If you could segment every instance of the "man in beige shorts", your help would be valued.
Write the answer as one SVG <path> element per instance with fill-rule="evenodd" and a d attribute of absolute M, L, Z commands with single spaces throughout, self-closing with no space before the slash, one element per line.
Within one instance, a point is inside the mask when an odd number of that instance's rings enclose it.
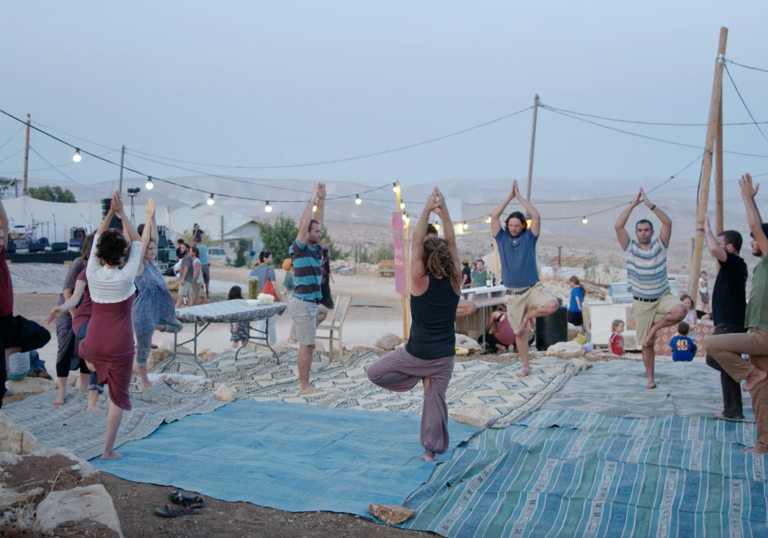
<path fill-rule="evenodd" d="M 536 245 L 540 233 L 541 221 L 540 214 L 520 193 L 515 179 L 509 194 L 491 213 L 491 228 L 497 244 L 502 268 L 502 283 L 507 288 L 505 292 L 505 302 L 509 322 L 516 335 L 516 344 L 524 369 L 516 375 L 523 377 L 531 373 L 528 349 L 527 327 L 530 320 L 553 313 L 559 308 L 559 303 L 555 296 L 540 283 L 536 261 Z M 503 230 L 499 219 L 509 203 L 517 197 L 530 216 L 531 222 L 529 229 L 524 213 L 516 211 L 507 216 Z"/>
<path fill-rule="evenodd" d="M 655 367 L 655 351 L 654 346 L 658 330 L 679 323 L 686 316 L 686 309 L 679 299 L 671 294 L 668 281 L 667 268 L 667 250 L 671 236 L 672 221 L 662 210 L 650 202 L 641 187 L 636 197 L 622 213 L 615 224 L 615 230 L 620 244 L 625 253 L 627 261 L 627 278 L 630 290 L 633 297 L 632 310 L 636 325 L 637 341 L 642 347 L 642 354 L 647 376 L 646 390 L 656 388 L 654 373 Z M 659 238 L 653 239 L 653 224 L 647 219 L 639 220 L 636 225 L 636 240 L 630 239 L 625 227 L 631 213 L 634 208 L 643 202 L 663 222 Z M 657 322 L 656 316 L 663 316 Z"/>

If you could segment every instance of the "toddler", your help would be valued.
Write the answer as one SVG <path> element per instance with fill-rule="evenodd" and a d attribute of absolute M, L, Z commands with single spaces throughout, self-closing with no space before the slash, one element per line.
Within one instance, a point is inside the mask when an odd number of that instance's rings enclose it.
<path fill-rule="evenodd" d="M 612 334 L 609 339 L 610 350 L 615 355 L 620 356 L 624 356 L 624 339 L 622 334 L 625 327 L 624 321 L 620 320 L 614 320 L 612 323 Z"/>
<path fill-rule="evenodd" d="M 689 324 L 685 322 L 680 322 L 678 325 L 678 334 L 672 338 L 669 344 L 673 351 L 672 354 L 673 361 L 678 362 L 682 361 L 687 362 L 692 361 L 697 351 L 697 347 L 693 341 L 688 335 L 690 330 Z"/>
<path fill-rule="evenodd" d="M 239 345 L 243 346 L 248 342 L 249 334 L 249 327 L 247 323 L 238 322 L 230 324 L 232 348 L 236 349 Z M 243 299 L 240 286 L 234 286 L 229 290 L 228 300 Z"/>

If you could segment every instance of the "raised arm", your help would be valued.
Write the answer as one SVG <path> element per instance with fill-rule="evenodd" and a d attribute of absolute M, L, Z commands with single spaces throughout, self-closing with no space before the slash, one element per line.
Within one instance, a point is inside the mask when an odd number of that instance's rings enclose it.
<path fill-rule="evenodd" d="M 498 234 L 501 229 L 500 219 L 507 206 L 516 196 L 516 181 L 515 179 L 509 193 L 505 199 L 501 201 L 491 213 L 491 227 L 494 238 Z"/>
<path fill-rule="evenodd" d="M 705 217 L 705 230 L 707 246 L 710 253 L 714 258 L 723 263 L 727 260 L 727 252 L 721 248 L 712 232 L 709 218 L 707 214 Z"/>
<path fill-rule="evenodd" d="M 423 244 L 426 237 L 427 227 L 429 223 L 429 217 L 432 211 L 441 207 L 437 197 L 437 189 L 435 188 L 429 195 L 421 216 L 414 229 L 412 241 L 411 266 L 411 293 L 418 296 L 425 292 L 428 284 L 428 280 L 423 260 L 424 250 Z"/>
<path fill-rule="evenodd" d="M 461 265 L 456 244 L 454 227 L 449 214 L 448 208 L 443 195 L 439 189 L 435 188 L 434 192 L 439 205 L 439 210 L 438 212 L 441 217 L 444 233 L 444 238 L 450 249 L 454 259 L 454 265 L 456 266 L 457 274 L 461 274 Z"/>
<path fill-rule="evenodd" d="M 155 239 L 155 245 L 157 245 L 157 239 L 153 237 L 155 206 L 153 200 L 151 199 L 147 202 L 146 213 L 146 219 L 141 237 L 141 248 L 139 258 L 139 262 L 136 271 L 136 277 L 140 276 L 144 270 L 144 265 L 142 262 L 146 253 L 150 239 Z"/>
<path fill-rule="evenodd" d="M 82 298 L 87 283 L 82 280 L 77 280 L 75 286 L 74 290 L 70 298 L 63 303 L 63 304 L 53 308 L 46 320 L 47 325 L 51 323 L 62 316 L 67 310 L 72 310 L 76 308 Z"/>
<path fill-rule="evenodd" d="M 764 256 L 768 255 L 768 238 L 763 231 L 761 215 L 755 201 L 755 197 L 759 189 L 759 184 L 753 185 L 751 175 L 747 173 L 742 176 L 739 182 L 742 197 L 746 210 L 749 228 L 760 249 Z"/>
<path fill-rule="evenodd" d="M 3 232 L 3 240 L 2 245 L 7 246 L 9 239 L 9 220 L 1 198 L 0 199 L 0 228 Z"/>
<path fill-rule="evenodd" d="M 130 242 L 136 242 L 141 241 L 141 238 L 125 213 L 122 201 L 120 194 L 116 192 L 113 197 L 112 206 L 117 217 L 121 220 L 123 225 L 124 235 L 128 238 Z"/>
<path fill-rule="evenodd" d="M 640 190 L 633 201 L 629 203 L 628 207 L 620 214 L 615 224 L 615 229 L 617 237 L 622 249 L 626 249 L 629 240 L 629 236 L 625 228 L 628 219 L 634 208 L 642 202 L 642 191 Z"/>
<path fill-rule="evenodd" d="M 107 214 L 95 233 L 95 237 L 99 235 L 108 229 L 111 221 L 115 214 L 114 207 L 114 201 L 117 195 L 117 191 L 115 191 L 112 198 L 113 202 L 110 206 L 110 208 Z M 94 247 L 96 243 L 94 236 Z"/>
<path fill-rule="evenodd" d="M 326 197 L 326 185 L 323 183 L 319 183 L 317 190 L 317 198 L 316 202 L 317 206 L 317 209 L 314 213 L 314 220 L 318 221 L 322 227 L 323 223 L 324 213 L 324 201 Z"/>
<path fill-rule="evenodd" d="M 526 213 L 531 216 L 531 222 L 530 229 L 533 234 L 538 237 L 540 233 L 541 223 L 541 218 L 539 213 L 532 204 L 521 195 L 516 180 L 512 183 L 517 197 L 524 208 Z"/>
<path fill-rule="evenodd" d="M 312 189 L 309 201 L 303 213 L 299 224 L 299 228 L 296 240 L 302 244 L 306 244 L 306 240 L 308 232 L 309 225 L 313 217 L 312 207 L 317 195 L 319 184 L 315 184 Z M 319 206 L 317 210 L 321 210 Z"/>
<path fill-rule="evenodd" d="M 672 221 L 666 213 L 650 201 L 642 188 L 641 187 L 640 192 L 646 205 L 656 216 L 662 222 L 662 226 L 659 237 L 666 247 L 669 246 L 671 237 Z"/>

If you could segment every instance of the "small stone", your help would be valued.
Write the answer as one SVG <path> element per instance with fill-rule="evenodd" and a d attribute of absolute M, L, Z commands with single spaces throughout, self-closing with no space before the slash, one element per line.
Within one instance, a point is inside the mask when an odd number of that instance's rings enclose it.
<path fill-rule="evenodd" d="M 408 519 L 414 515 L 416 511 L 397 505 L 380 505 L 371 503 L 368 511 L 381 521 L 390 525 L 397 525 Z"/>
<path fill-rule="evenodd" d="M 388 351 L 394 350 L 397 346 L 403 343 L 403 339 L 396 335 L 392 333 L 386 333 L 381 336 L 374 342 L 374 346 Z"/>
<path fill-rule="evenodd" d="M 554 357 L 562 359 L 571 359 L 581 357 L 584 353 L 583 346 L 576 341 L 572 341 L 568 342 L 559 342 L 549 347 L 546 352 L 546 357 Z"/>
<path fill-rule="evenodd" d="M 484 407 L 472 406 L 462 406 L 451 410 L 451 416 L 459 422 L 480 428 L 484 428 L 495 416 L 490 410 Z"/>
<path fill-rule="evenodd" d="M 592 367 L 591 363 L 583 359 L 577 358 L 573 358 L 571 361 L 577 369 L 577 373 L 581 371 L 585 371 Z"/>
<path fill-rule="evenodd" d="M 231 402 L 237 398 L 225 384 L 219 384 L 216 389 L 213 398 L 220 401 Z"/>

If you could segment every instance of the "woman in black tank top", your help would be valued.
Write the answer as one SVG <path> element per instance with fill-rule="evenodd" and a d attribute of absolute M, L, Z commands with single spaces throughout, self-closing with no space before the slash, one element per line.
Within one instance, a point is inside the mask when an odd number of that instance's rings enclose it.
<path fill-rule="evenodd" d="M 425 398 L 422 414 L 421 429 L 421 443 L 425 450 L 423 458 L 428 461 L 435 461 L 435 454 L 442 454 L 448 449 L 449 441 L 447 422 L 448 414 L 445 396 L 453 369 L 455 345 L 455 319 L 460 297 L 460 264 L 455 242 L 453 226 L 442 194 L 436 187 L 428 198 L 422 215 L 414 231 L 411 267 L 411 308 L 412 322 L 410 336 L 406 346 L 390 352 L 368 368 L 367 375 L 372 382 L 388 390 L 402 393 L 410 390 L 423 379 Z M 429 218 L 431 212 L 441 216 L 445 238 L 431 237 L 425 240 Z"/>

